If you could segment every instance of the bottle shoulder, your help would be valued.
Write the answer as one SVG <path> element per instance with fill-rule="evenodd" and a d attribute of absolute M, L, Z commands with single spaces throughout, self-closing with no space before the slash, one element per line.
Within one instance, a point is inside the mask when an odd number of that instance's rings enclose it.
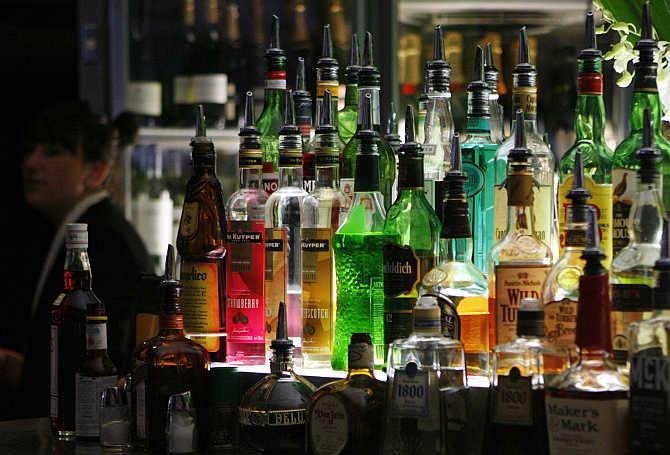
<path fill-rule="evenodd" d="M 535 237 L 535 235 L 518 233 L 514 232 L 509 232 L 499 241 L 493 245 L 489 254 L 489 262 L 496 266 L 502 263 L 512 263 L 550 266 L 552 261 L 552 253 L 550 248 L 543 242 Z"/>
<path fill-rule="evenodd" d="M 428 291 L 440 294 L 450 299 L 456 298 L 479 297 L 486 297 L 488 293 L 488 285 L 486 276 L 471 263 L 467 262 L 447 261 L 449 262 L 443 262 L 437 267 L 429 271 L 424 277 L 422 281 L 422 286 Z"/>
<path fill-rule="evenodd" d="M 260 411 L 266 411 L 290 409 L 306 409 L 314 392 L 314 386 L 304 379 L 297 375 L 284 372 L 283 374 L 270 374 L 261 379 L 245 392 L 241 400 L 240 407 L 254 409 Z"/>
<path fill-rule="evenodd" d="M 617 367 L 610 359 L 600 359 L 596 360 L 580 360 L 580 361 L 552 379 L 547 388 L 551 391 L 558 391 L 580 393 L 593 393 L 622 392 L 622 398 L 626 398 L 626 393 L 629 387 L 628 377 L 618 371 Z"/>
<path fill-rule="evenodd" d="M 183 336 L 172 335 L 166 336 L 158 335 L 149 341 L 148 345 L 150 346 L 146 354 L 147 364 L 151 366 L 159 366 L 166 362 L 177 366 L 206 367 L 209 363 L 209 352 L 201 345 Z"/>

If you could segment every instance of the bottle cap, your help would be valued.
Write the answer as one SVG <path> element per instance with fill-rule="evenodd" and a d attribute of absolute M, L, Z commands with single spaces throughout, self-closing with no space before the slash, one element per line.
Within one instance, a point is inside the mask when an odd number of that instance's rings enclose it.
<path fill-rule="evenodd" d="M 65 242 L 66 248 L 71 249 L 84 249 L 88 248 L 88 237 L 87 224 L 83 223 L 71 223 L 66 225 Z"/>
<path fill-rule="evenodd" d="M 468 98 L 467 102 L 468 106 L 468 116 L 486 117 L 490 117 L 489 99 L 491 91 L 488 84 L 485 80 L 484 67 L 484 57 L 482 48 L 477 45 L 476 52 L 473 79 L 467 86 Z"/>
<path fill-rule="evenodd" d="M 330 80 L 337 80 L 339 66 L 337 60 L 333 56 L 333 48 L 330 25 L 326 24 L 323 28 L 322 47 L 321 56 L 317 62 L 316 67 L 317 80 L 321 81 Z"/>
<path fill-rule="evenodd" d="M 602 275 L 608 272 L 602 264 L 602 262 L 606 257 L 606 256 L 600 247 L 600 238 L 597 220 L 597 215 L 593 207 L 589 207 L 588 218 L 587 241 L 587 246 L 582 253 L 581 258 L 586 261 L 584 268 L 584 275 L 593 276 Z"/>
<path fill-rule="evenodd" d="M 361 118 L 361 125 L 354 137 L 360 141 L 360 145 L 356 157 L 356 164 L 354 180 L 354 192 L 374 192 L 380 190 L 379 177 L 379 136 L 373 128 L 372 109 L 372 101 L 370 93 L 366 93 L 363 100 L 359 114 L 359 118 Z"/>
<path fill-rule="evenodd" d="M 293 348 L 293 343 L 288 337 L 286 306 L 286 302 L 279 302 L 278 313 L 276 336 L 275 338 L 271 343 L 271 348 L 274 350 L 287 350 Z"/>
<path fill-rule="evenodd" d="M 352 333 L 350 343 L 348 347 L 348 369 L 374 369 L 374 351 L 371 338 L 368 333 Z"/>
<path fill-rule="evenodd" d="M 425 63 L 425 81 L 426 91 L 449 92 L 449 88 L 451 67 L 445 60 L 444 41 L 442 30 L 440 25 L 434 26 L 434 38 L 433 59 Z"/>
<path fill-rule="evenodd" d="M 270 37 L 270 41 L 265 53 L 266 57 L 274 58 L 281 57 L 285 58 L 286 52 L 281 48 L 280 43 L 280 37 L 279 28 L 280 24 L 278 15 L 273 15 L 272 18 L 271 30 Z"/>
<path fill-rule="evenodd" d="M 519 164 L 528 164 L 528 161 L 532 155 L 526 145 L 525 125 L 524 116 L 524 111 L 521 109 L 517 109 L 515 115 L 515 125 L 514 146 L 510 151 L 508 156 L 510 163 Z"/>
<path fill-rule="evenodd" d="M 659 172 L 657 165 L 661 158 L 660 151 L 654 145 L 654 127 L 652 113 L 649 107 L 646 107 L 643 116 L 643 122 L 642 145 L 636 152 L 636 157 L 640 162 L 639 174 L 641 183 L 646 183 L 650 184 L 654 183 Z"/>
<path fill-rule="evenodd" d="M 535 87 L 537 74 L 535 68 L 531 63 L 530 52 L 526 27 L 525 26 L 520 29 L 519 36 L 519 46 L 518 61 L 513 70 L 513 79 L 514 87 Z"/>
<path fill-rule="evenodd" d="M 295 122 L 295 109 L 293 95 L 291 90 L 285 90 L 284 95 L 284 122 L 282 127 L 279 132 L 279 163 L 280 167 L 293 167 L 302 165 L 302 140 L 300 130 Z"/>
<path fill-rule="evenodd" d="M 361 68 L 360 63 L 360 55 L 357 34 L 353 33 L 352 35 L 349 56 L 349 63 L 345 70 L 345 82 L 349 84 L 353 84 L 358 82 L 358 74 Z"/>
<path fill-rule="evenodd" d="M 424 175 L 422 146 L 415 141 L 415 120 L 413 107 L 408 104 L 406 110 L 405 133 L 405 143 L 400 146 L 398 150 L 399 159 L 398 166 L 398 189 L 417 188 L 422 188 L 424 185 Z"/>
<path fill-rule="evenodd" d="M 517 330 L 517 335 L 520 336 L 544 337 L 544 309 L 538 298 L 522 298 L 518 311 Z"/>
<path fill-rule="evenodd" d="M 584 187 L 584 179 L 582 155 L 580 150 L 576 150 L 573 171 L 573 179 L 572 186 L 566 197 L 571 200 L 571 206 L 572 222 L 579 223 L 586 222 L 588 218 L 588 208 L 587 203 L 591 196 L 590 192 Z"/>
<path fill-rule="evenodd" d="M 580 52 L 579 57 L 581 59 L 594 59 L 602 57 L 602 52 L 597 48 L 596 33 L 593 12 L 589 10 L 586 14 L 585 28 L 584 47 Z"/>
<path fill-rule="evenodd" d="M 643 6 L 642 13 L 642 17 L 641 36 L 635 47 L 640 53 L 640 58 L 639 63 L 644 65 L 653 64 L 653 54 L 658 48 L 657 43 L 653 38 L 652 21 L 651 6 L 649 0 L 646 0 Z"/>
<path fill-rule="evenodd" d="M 165 263 L 164 274 L 159 287 L 161 306 L 161 327 L 178 329 L 183 328 L 183 317 L 181 301 L 181 287 L 179 282 L 176 278 L 176 273 L 175 250 L 173 245 L 168 244 Z"/>
<path fill-rule="evenodd" d="M 468 212 L 468 203 L 467 196 L 465 192 L 465 184 L 467 181 L 467 176 L 462 169 L 462 161 L 460 143 L 460 137 L 458 133 L 454 133 L 451 142 L 451 153 L 450 158 L 451 168 L 446 174 L 444 179 L 447 191 L 446 196 L 443 200 L 441 214 L 442 228 L 440 236 L 444 239 L 461 238 L 467 238 L 471 237 L 471 230 Z"/>
<path fill-rule="evenodd" d="M 253 93 L 247 90 L 245 97 L 245 108 L 244 123 L 239 132 L 240 141 L 238 162 L 241 168 L 253 168 L 262 167 L 262 153 L 260 141 L 260 132 L 255 124 Z"/>
<path fill-rule="evenodd" d="M 330 90 L 326 89 L 323 96 L 323 103 L 315 132 L 317 134 L 331 134 L 337 132 L 337 128 L 333 124 L 332 96 Z"/>
<path fill-rule="evenodd" d="M 362 64 L 358 74 L 358 83 L 359 87 L 379 87 L 381 78 L 379 70 L 374 66 L 373 45 L 373 35 L 368 31 L 365 36 Z"/>
<path fill-rule="evenodd" d="M 433 295 L 423 295 L 417 299 L 417 302 L 413 310 L 414 328 L 414 333 L 425 334 L 441 334 L 441 311 L 438 302 L 437 297 Z"/>
<path fill-rule="evenodd" d="M 498 87 L 498 81 L 499 73 L 494 63 L 492 43 L 488 42 L 485 48 L 485 62 L 484 66 L 485 76 L 485 80 L 489 86 L 489 88 L 493 93 L 497 93 Z"/>

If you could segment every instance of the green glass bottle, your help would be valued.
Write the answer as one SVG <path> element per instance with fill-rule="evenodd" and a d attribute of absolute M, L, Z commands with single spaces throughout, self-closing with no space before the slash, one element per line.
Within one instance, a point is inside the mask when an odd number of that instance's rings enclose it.
<path fill-rule="evenodd" d="M 655 146 L 661 153 L 662 158 L 659 164 L 661 171 L 659 183 L 665 207 L 670 207 L 670 143 L 661 135 L 661 107 L 656 80 L 657 64 L 654 60 L 658 45 L 652 38 L 651 15 L 649 1 L 644 4 L 641 37 L 635 47 L 639 53 L 639 59 L 635 64 L 634 90 L 631 103 L 630 124 L 630 135 L 616 147 L 612 161 L 612 180 L 613 194 L 612 199 L 613 227 L 612 232 L 614 257 L 629 243 L 629 215 L 634 197 L 637 191 L 635 172 L 639 167 L 639 161 L 636 157 L 636 151 L 642 146 L 643 118 L 645 108 L 651 108 L 654 126 L 653 133 Z"/>
<path fill-rule="evenodd" d="M 383 244 L 400 242 L 400 235 L 384 233 L 385 211 L 380 190 L 379 168 L 380 164 L 379 148 L 381 148 L 379 135 L 374 129 L 372 117 L 372 94 L 366 93 L 361 104 L 360 115 L 363 119 L 357 134 L 359 147 L 356 162 L 356 172 L 353 202 L 346 220 L 333 237 L 337 287 L 337 311 L 334 347 L 331 363 L 333 369 L 346 370 L 348 363 L 348 346 L 352 333 L 361 332 L 370 333 L 374 347 L 375 366 L 381 366 L 384 362 L 384 289 Z"/>
<path fill-rule="evenodd" d="M 286 52 L 280 48 L 279 33 L 279 16 L 273 15 L 269 48 L 265 51 L 265 62 L 266 66 L 265 79 L 264 106 L 257 123 L 257 127 L 261 133 L 261 146 L 263 158 L 263 182 L 264 188 L 268 195 L 276 191 L 278 184 L 278 170 L 279 154 L 278 150 L 279 132 L 283 123 L 284 100 L 283 93 L 286 88 Z"/>
<path fill-rule="evenodd" d="M 344 108 L 338 112 L 338 129 L 340 137 L 345 147 L 342 148 L 340 166 L 340 177 L 339 184 L 341 191 L 351 199 L 353 198 L 355 157 L 355 150 L 349 149 L 345 155 L 346 146 L 356 132 L 358 119 L 358 74 L 361 68 L 360 63 L 360 56 L 357 36 L 354 32 L 352 36 L 350 51 L 349 64 L 345 70 L 345 81 L 346 87 Z"/>
<path fill-rule="evenodd" d="M 417 287 L 426 273 L 435 266 L 439 245 L 440 221 L 424 194 L 423 161 L 422 145 L 415 141 L 415 125 L 413 107 L 408 104 L 405 125 L 405 143 L 399 147 L 399 160 L 398 197 L 389 209 L 384 227 L 384 232 L 398 236 L 398 243 L 385 243 L 383 252 L 384 262 L 384 285 L 385 305 L 384 324 L 385 344 L 387 345 L 400 338 L 407 338 L 413 330 L 412 312 L 418 296 Z"/>
<path fill-rule="evenodd" d="M 575 119 L 576 140 L 573 146 L 564 154 L 559 163 L 559 186 L 558 209 L 560 232 L 560 248 L 562 252 L 566 242 L 566 228 L 568 221 L 568 208 L 572 203 L 568 195 L 573 187 L 573 170 L 575 166 L 575 156 L 577 151 L 581 152 L 584 174 L 583 187 L 592 195 L 589 204 L 597 208 L 601 247 L 607 257 L 604 262 L 608 269 L 612 256 L 612 186 L 611 182 L 612 164 L 612 152 L 605 142 L 604 137 L 606 117 L 603 95 L 602 53 L 597 49 L 593 13 L 589 11 L 586 18 L 586 28 L 585 47 L 579 54 L 578 92 Z"/>
<path fill-rule="evenodd" d="M 353 175 L 355 178 L 356 172 L 355 168 L 357 161 L 352 159 L 356 155 L 359 148 L 360 140 L 358 133 L 362 131 L 363 116 L 361 115 L 363 100 L 366 94 L 370 94 L 372 101 L 372 114 L 373 118 L 372 129 L 377 134 L 379 145 L 379 160 L 380 190 L 383 197 L 383 205 L 387 210 L 393 201 L 392 196 L 392 190 L 396 174 L 396 158 L 390 146 L 381 136 L 380 93 L 380 71 L 374 66 L 373 55 L 373 40 L 371 32 L 366 32 L 363 60 L 363 64 L 358 73 L 358 85 L 359 113 L 356 133 L 345 147 L 343 154 L 343 178 Z M 343 193 L 348 194 L 343 187 Z"/>
<path fill-rule="evenodd" d="M 490 115 L 490 89 L 484 77 L 484 57 L 482 48 L 478 45 L 476 50 L 474 80 L 467 87 L 468 96 L 467 133 L 467 138 L 461 145 L 463 171 L 467 177 L 465 189 L 468 198 L 469 212 L 474 242 L 473 261 L 476 267 L 485 274 L 487 273 L 487 255 L 494 241 L 495 156 L 499 145 L 491 138 Z"/>

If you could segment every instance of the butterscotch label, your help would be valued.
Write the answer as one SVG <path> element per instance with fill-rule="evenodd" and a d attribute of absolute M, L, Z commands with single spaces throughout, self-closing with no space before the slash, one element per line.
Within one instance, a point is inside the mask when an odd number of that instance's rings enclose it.
<path fill-rule="evenodd" d="M 266 251 L 265 274 L 266 316 L 266 339 L 268 343 L 275 338 L 278 314 L 279 302 L 286 302 L 287 270 L 287 228 L 266 228 L 266 242 L 265 247 Z"/>
<path fill-rule="evenodd" d="M 215 263 L 187 261 L 183 261 L 181 265 L 181 279 L 182 289 L 181 293 L 183 306 L 184 320 L 184 329 L 191 333 L 219 333 L 221 323 L 221 300 L 219 282 L 219 265 Z M 219 348 L 219 337 L 194 337 L 193 339 L 202 345 L 210 352 L 216 352 Z"/>
<path fill-rule="evenodd" d="M 544 324 L 545 336 L 552 344 L 566 346 L 571 346 L 575 344 L 577 310 L 577 306 L 578 302 L 568 299 L 564 299 L 559 301 L 553 301 L 545 304 L 544 309 Z"/>
<path fill-rule="evenodd" d="M 330 353 L 332 334 L 333 313 L 335 300 L 335 290 L 333 278 L 334 261 L 330 244 L 332 236 L 332 228 L 303 228 L 301 244 L 302 253 L 303 299 L 303 352 L 307 355 L 326 355 Z"/>

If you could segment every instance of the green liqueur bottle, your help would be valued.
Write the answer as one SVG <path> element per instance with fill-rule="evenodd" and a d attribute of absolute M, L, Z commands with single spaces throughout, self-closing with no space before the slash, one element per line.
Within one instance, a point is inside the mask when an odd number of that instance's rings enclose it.
<path fill-rule="evenodd" d="M 286 52 L 280 48 L 279 33 L 279 17 L 273 14 L 270 42 L 269 46 L 265 53 L 265 65 L 266 63 L 264 105 L 263 110 L 258 120 L 257 125 L 261 133 L 261 145 L 263 157 L 263 182 L 264 188 L 268 195 L 276 191 L 278 184 L 278 172 L 279 154 L 278 150 L 279 132 L 282 126 L 284 105 L 283 93 L 286 88 Z"/>
<path fill-rule="evenodd" d="M 467 85 L 468 98 L 467 131 L 467 138 L 461 145 L 463 170 L 467 177 L 465 189 L 469 205 L 469 217 L 472 224 L 472 229 L 474 244 L 473 257 L 475 266 L 483 273 L 487 273 L 487 255 L 494 242 L 494 201 L 495 157 L 498 146 L 491 137 L 489 104 L 490 90 L 484 78 L 484 62 L 482 48 L 477 46 L 475 61 L 474 81 Z"/>
<path fill-rule="evenodd" d="M 341 191 L 351 200 L 353 197 L 355 159 L 356 161 L 355 150 L 350 149 L 348 155 L 344 153 L 346 144 L 348 144 L 356 132 L 358 121 L 358 105 L 359 101 L 358 92 L 358 75 L 361 69 L 360 62 L 360 58 L 357 34 L 353 33 L 352 37 L 350 51 L 349 64 L 345 69 L 345 81 L 346 87 L 344 108 L 338 112 L 338 129 L 340 137 L 345 146 L 341 150 L 340 173 L 340 181 L 339 183 Z"/>
<path fill-rule="evenodd" d="M 370 94 L 372 102 L 373 130 L 378 137 L 379 151 L 379 157 L 380 191 L 383 197 L 383 205 L 386 210 L 393 203 L 392 190 L 396 174 L 396 158 L 389 144 L 381 137 L 380 98 L 380 71 L 374 66 L 373 57 L 373 40 L 371 32 L 366 32 L 366 36 L 363 57 L 363 65 L 358 72 L 358 85 L 359 113 L 356 133 L 347 144 L 343 153 L 344 164 L 342 173 L 345 178 L 351 175 L 356 176 L 356 164 L 358 160 L 352 160 L 359 148 L 360 138 L 358 133 L 362 131 L 363 116 L 361 114 L 363 101 L 366 94 Z M 346 188 L 342 191 L 347 194 Z M 353 163 L 353 168 L 348 167 Z"/>
<path fill-rule="evenodd" d="M 415 141 L 414 111 L 408 104 L 405 127 L 405 143 L 399 148 L 399 195 L 388 211 L 384 227 L 384 233 L 397 236 L 398 242 L 385 244 L 383 249 L 384 267 L 384 290 L 385 300 L 384 323 L 385 345 L 389 344 L 395 340 L 408 337 L 413 329 L 412 312 L 418 296 L 417 287 L 426 273 L 434 267 L 436 261 L 441 224 L 435 212 L 426 198 L 424 190 L 422 146 Z"/>
<path fill-rule="evenodd" d="M 388 243 L 400 243 L 400 235 L 384 233 L 385 212 L 380 191 L 379 170 L 380 162 L 379 149 L 381 148 L 379 134 L 373 129 L 372 96 L 369 92 L 362 97 L 360 116 L 362 120 L 357 136 L 358 148 L 353 203 L 346 220 L 333 237 L 337 285 L 337 311 L 334 347 L 331 365 L 335 370 L 345 370 L 347 366 L 347 351 L 351 334 L 357 332 L 370 333 L 374 347 L 375 365 L 380 367 L 384 362 L 384 295 L 383 246 Z"/>
<path fill-rule="evenodd" d="M 612 254 L 612 187 L 611 183 L 612 169 L 612 153 L 606 144 L 604 138 L 606 117 L 603 95 L 602 54 L 597 49 L 593 13 L 589 11 L 586 18 L 586 38 L 585 47 L 579 55 L 578 93 L 575 120 L 576 142 L 564 155 L 559 162 L 560 181 L 558 201 L 559 205 L 560 244 L 561 252 L 566 245 L 567 237 L 568 209 L 572 204 L 569 194 L 573 187 L 573 170 L 576 165 L 576 152 L 581 151 L 584 173 L 583 187 L 591 194 L 590 205 L 597 208 L 601 247 L 606 256 L 605 267 L 609 267 Z"/>
<path fill-rule="evenodd" d="M 639 53 L 639 59 L 635 64 L 634 89 L 631 102 L 630 125 L 631 134 L 616 147 L 612 161 L 612 179 L 613 195 L 612 199 L 613 225 L 612 233 L 613 241 L 613 253 L 615 257 L 629 242 L 628 234 L 629 230 L 628 221 L 632 203 L 637 190 L 635 179 L 635 171 L 639 166 L 639 162 L 636 158 L 636 151 L 642 146 L 644 125 L 643 116 L 645 108 L 651 109 L 654 122 L 653 134 L 654 142 L 662 157 L 662 176 L 659 182 L 665 208 L 670 206 L 670 143 L 661 135 L 661 107 L 656 80 L 657 70 L 655 55 L 658 48 L 657 43 L 652 38 L 652 31 L 650 6 L 648 1 L 644 4 L 641 37 L 635 47 Z"/>

